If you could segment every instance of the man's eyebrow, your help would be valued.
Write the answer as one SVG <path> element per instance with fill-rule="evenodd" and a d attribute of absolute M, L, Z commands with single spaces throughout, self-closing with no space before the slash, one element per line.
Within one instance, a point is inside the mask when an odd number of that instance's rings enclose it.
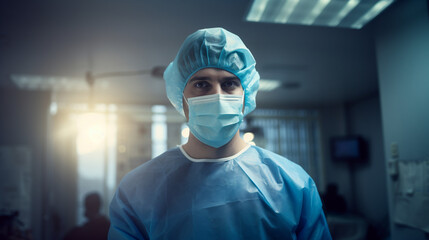
<path fill-rule="evenodd" d="M 196 77 L 192 77 L 188 82 L 196 81 L 201 80 L 209 80 L 212 78 L 205 76 L 194 76 Z"/>
<path fill-rule="evenodd" d="M 222 80 L 241 80 L 236 76 L 226 76 L 228 77 L 223 77 Z"/>

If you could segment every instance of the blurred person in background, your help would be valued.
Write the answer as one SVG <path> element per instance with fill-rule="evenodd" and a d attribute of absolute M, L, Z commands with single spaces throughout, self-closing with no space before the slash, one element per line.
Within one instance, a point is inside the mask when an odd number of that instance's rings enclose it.
<path fill-rule="evenodd" d="M 86 195 L 85 200 L 85 216 L 88 220 L 84 225 L 75 227 L 67 233 L 63 240 L 103 240 L 107 239 L 108 232 L 110 224 L 109 220 L 104 216 L 100 214 L 101 198 L 99 194 L 94 192 Z"/>

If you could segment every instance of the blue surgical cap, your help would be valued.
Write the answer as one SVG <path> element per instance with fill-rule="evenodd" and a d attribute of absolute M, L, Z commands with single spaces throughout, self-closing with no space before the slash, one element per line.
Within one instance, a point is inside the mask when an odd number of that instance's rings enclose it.
<path fill-rule="evenodd" d="M 245 99 L 244 104 L 244 115 L 246 115 L 255 109 L 256 105 L 255 99 L 259 85 L 259 81 L 260 77 L 255 68 L 256 62 L 254 58 L 249 50 L 238 36 L 222 28 L 200 29 L 186 38 L 173 62 L 170 63 L 164 73 L 164 78 L 166 82 L 166 86 L 167 96 L 174 107 L 184 116 L 182 98 L 184 89 L 189 79 L 198 71 L 205 68 L 216 68 L 228 71 L 236 76 L 240 79 L 244 92 Z"/>

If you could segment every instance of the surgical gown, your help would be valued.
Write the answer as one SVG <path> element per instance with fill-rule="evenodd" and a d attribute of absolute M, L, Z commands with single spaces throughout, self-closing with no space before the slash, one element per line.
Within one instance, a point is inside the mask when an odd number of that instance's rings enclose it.
<path fill-rule="evenodd" d="M 233 156 L 221 159 L 193 159 L 180 147 L 172 149 L 133 170 L 123 178 L 110 205 L 111 226 L 109 232 L 109 240 L 126 239 L 263 239 L 331 239 L 317 190 L 313 181 L 301 167 L 279 155 L 255 146 L 250 146 Z"/>

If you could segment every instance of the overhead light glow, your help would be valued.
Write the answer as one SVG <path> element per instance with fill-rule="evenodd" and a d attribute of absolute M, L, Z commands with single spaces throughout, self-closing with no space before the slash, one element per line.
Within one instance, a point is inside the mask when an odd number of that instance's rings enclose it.
<path fill-rule="evenodd" d="M 270 1 L 268 0 L 254 0 L 253 4 L 247 16 L 247 21 L 253 21 L 257 22 L 260 21 L 264 12 L 268 2 Z"/>
<path fill-rule="evenodd" d="M 281 81 L 276 80 L 260 79 L 259 86 L 259 91 L 271 91 L 277 88 L 281 85 L 280 82 Z"/>
<path fill-rule="evenodd" d="M 377 3 L 365 14 L 350 27 L 359 29 L 362 28 L 365 24 L 371 20 L 380 13 L 388 6 L 394 1 L 392 0 L 382 0 Z"/>
<path fill-rule="evenodd" d="M 313 23 L 320 14 L 324 9 L 330 2 L 330 0 L 319 0 L 305 20 L 304 19 L 303 24 L 309 25 L 313 24 Z"/>
<path fill-rule="evenodd" d="M 351 10 L 352 10 L 359 4 L 360 0 L 349 0 L 345 6 L 343 8 L 338 14 L 336 17 L 331 20 L 328 24 L 330 26 L 337 26 L 344 18 L 344 17 L 348 15 Z"/>
<path fill-rule="evenodd" d="M 286 23 L 288 20 L 291 14 L 294 10 L 299 0 L 288 0 L 290 1 L 285 1 L 281 10 L 277 17 L 276 17 L 274 21 L 277 23 Z"/>

